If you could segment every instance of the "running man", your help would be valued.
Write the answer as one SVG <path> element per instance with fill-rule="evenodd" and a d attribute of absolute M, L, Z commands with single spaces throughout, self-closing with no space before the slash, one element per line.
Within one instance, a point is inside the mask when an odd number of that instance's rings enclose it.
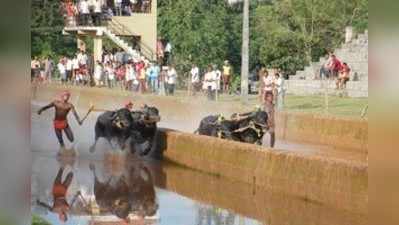
<path fill-rule="evenodd" d="M 38 200 L 37 199 L 37 204 L 45 208 L 50 211 L 58 214 L 59 218 L 62 222 L 66 222 L 68 218 L 67 214 L 70 210 L 79 195 L 81 195 L 80 191 L 77 192 L 74 196 L 71 202 L 71 204 L 68 204 L 66 197 L 68 189 L 72 181 L 73 177 L 73 172 L 69 172 L 66 177 L 63 183 L 62 181 L 62 177 L 64 169 L 65 168 L 61 167 L 58 172 L 53 184 L 52 192 L 53 198 L 53 206 L 51 206 Z"/>
<path fill-rule="evenodd" d="M 55 117 L 53 122 L 56 136 L 61 147 L 64 148 L 65 146 L 62 134 L 62 130 L 64 132 L 70 142 L 74 142 L 74 136 L 70 126 L 69 125 L 67 119 L 68 115 L 71 109 L 79 125 L 82 125 L 84 120 L 85 119 L 81 120 L 76 110 L 75 109 L 74 105 L 68 102 L 70 98 L 70 92 L 66 91 L 61 93 L 61 98 L 52 102 L 49 104 L 41 108 L 38 112 L 39 116 L 44 111 L 53 107 L 55 108 Z"/>

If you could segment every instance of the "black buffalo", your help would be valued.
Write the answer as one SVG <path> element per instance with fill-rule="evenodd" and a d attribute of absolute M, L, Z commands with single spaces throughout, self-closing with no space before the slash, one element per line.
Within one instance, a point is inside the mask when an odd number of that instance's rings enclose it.
<path fill-rule="evenodd" d="M 160 120 L 159 109 L 145 105 L 140 111 L 135 111 L 131 113 L 133 121 L 132 126 L 130 130 L 130 138 L 131 136 L 130 144 L 130 148 L 132 153 L 138 152 L 141 155 L 147 155 L 151 151 L 156 133 L 157 129 L 157 124 Z"/>
<path fill-rule="evenodd" d="M 95 127 L 95 140 L 94 144 L 90 147 L 90 152 L 94 152 L 96 147 L 97 142 L 99 138 L 105 138 L 111 145 L 111 147 L 115 148 L 113 141 L 117 141 L 117 144 L 123 149 L 127 140 L 130 136 L 130 130 L 133 124 L 133 119 L 129 110 L 125 108 L 115 111 L 108 111 L 100 115 L 97 120 Z"/>
<path fill-rule="evenodd" d="M 257 110 L 249 113 L 241 114 L 233 114 L 230 119 L 226 119 L 219 115 L 208 116 L 201 121 L 199 127 L 195 132 L 201 135 L 211 136 L 220 138 L 248 143 L 257 144 L 262 145 L 262 140 L 263 136 L 268 129 L 267 124 L 268 116 L 266 112 L 261 110 Z"/>
<path fill-rule="evenodd" d="M 90 149 L 91 153 L 95 151 L 96 144 L 99 138 L 105 138 L 110 143 L 112 148 L 117 147 L 112 143 L 116 141 L 120 148 L 124 150 L 127 142 L 132 153 L 138 152 L 141 155 L 147 155 L 152 148 L 157 128 L 157 124 L 160 120 L 159 111 L 157 108 L 145 105 L 141 110 L 132 112 L 125 108 L 115 111 L 108 111 L 100 115 L 95 126 L 95 142 Z"/>

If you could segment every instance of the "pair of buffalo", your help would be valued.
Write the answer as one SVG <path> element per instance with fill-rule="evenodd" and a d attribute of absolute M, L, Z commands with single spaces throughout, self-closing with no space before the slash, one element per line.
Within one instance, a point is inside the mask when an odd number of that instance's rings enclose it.
<path fill-rule="evenodd" d="M 108 111 L 100 115 L 97 120 L 95 127 L 95 143 L 90 147 L 90 152 L 94 152 L 99 138 L 105 138 L 110 143 L 112 148 L 116 148 L 118 144 L 123 151 L 127 146 L 133 154 L 136 152 L 143 156 L 148 154 L 151 150 L 157 129 L 157 124 L 160 120 L 159 109 L 145 105 L 140 111 L 131 111 L 127 108 L 123 108 L 116 111 Z"/>
<path fill-rule="evenodd" d="M 252 112 L 241 114 L 233 114 L 230 119 L 226 119 L 220 115 L 212 115 L 205 118 L 201 120 L 199 128 L 194 132 L 198 134 L 215 137 L 242 142 L 255 144 L 262 145 L 262 140 L 264 135 L 269 129 L 267 121 L 268 119 L 268 114 L 262 110 L 258 109 Z"/>

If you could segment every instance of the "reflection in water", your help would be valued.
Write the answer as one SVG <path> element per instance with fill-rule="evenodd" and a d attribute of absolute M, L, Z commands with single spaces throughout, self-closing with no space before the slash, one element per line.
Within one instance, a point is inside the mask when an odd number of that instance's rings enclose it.
<path fill-rule="evenodd" d="M 125 172 L 120 175 L 111 175 L 106 181 L 101 181 L 97 175 L 95 166 L 90 163 L 90 168 L 93 173 L 94 179 L 94 190 L 95 200 L 99 207 L 100 214 L 110 213 L 124 220 L 128 220 L 129 215 L 141 219 L 154 216 L 156 213 L 158 208 L 153 181 L 149 170 L 141 163 L 137 162 L 135 163 L 129 163 Z"/>
<path fill-rule="evenodd" d="M 228 211 L 212 206 L 204 206 L 198 205 L 198 211 L 196 224 L 199 225 L 234 225 L 235 219 L 236 217 L 232 212 Z"/>
<path fill-rule="evenodd" d="M 72 171 L 68 173 L 64 181 L 62 183 L 62 179 L 64 168 L 65 167 L 61 167 L 58 171 L 56 178 L 55 178 L 52 190 L 53 200 L 53 205 L 52 207 L 46 203 L 43 202 L 38 199 L 37 204 L 52 212 L 57 213 L 60 221 L 65 222 L 68 220 L 68 212 L 70 211 L 70 207 L 73 207 L 74 203 L 79 195 L 80 193 L 81 192 L 77 192 L 74 197 L 70 204 L 68 204 L 66 197 L 68 189 L 72 181 L 73 177 L 73 173 Z"/>

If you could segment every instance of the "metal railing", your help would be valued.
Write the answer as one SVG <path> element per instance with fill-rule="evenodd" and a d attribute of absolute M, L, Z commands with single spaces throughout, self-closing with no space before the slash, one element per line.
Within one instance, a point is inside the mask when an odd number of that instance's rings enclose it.
<path fill-rule="evenodd" d="M 119 35 L 124 34 L 128 36 L 135 36 L 139 37 L 141 35 L 139 35 L 115 19 L 110 19 L 112 20 L 108 21 L 108 28 L 115 34 L 121 36 Z M 147 58 L 152 60 L 155 59 L 155 54 L 153 50 L 147 45 L 141 41 L 139 41 L 138 44 L 139 45 L 141 54 L 142 54 Z"/>

